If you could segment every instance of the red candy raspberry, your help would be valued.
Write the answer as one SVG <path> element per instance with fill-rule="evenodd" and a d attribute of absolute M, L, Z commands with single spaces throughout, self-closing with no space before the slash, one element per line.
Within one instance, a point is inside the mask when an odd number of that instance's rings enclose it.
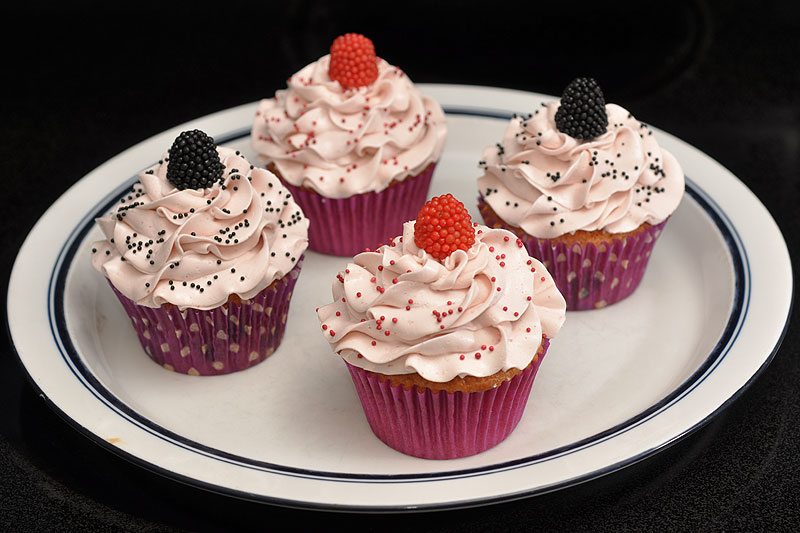
<path fill-rule="evenodd" d="M 414 241 L 417 246 L 423 249 L 438 260 L 442 260 L 458 249 L 467 250 L 475 243 L 475 231 L 469 214 L 464 205 L 450 194 L 430 199 L 422 208 L 418 214 L 414 227 L 415 234 Z"/>
<path fill-rule="evenodd" d="M 329 76 L 331 80 L 338 81 L 344 88 L 351 88 L 371 85 L 378 78 L 378 70 L 376 54 L 372 41 L 360 34 L 348 33 L 335 39 L 330 50 Z"/>

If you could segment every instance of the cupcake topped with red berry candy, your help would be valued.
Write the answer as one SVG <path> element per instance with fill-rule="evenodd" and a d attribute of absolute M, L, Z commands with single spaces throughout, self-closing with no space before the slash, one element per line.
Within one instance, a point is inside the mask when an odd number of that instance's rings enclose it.
<path fill-rule="evenodd" d="M 397 233 L 404 221 L 413 217 L 424 202 L 434 167 L 441 154 L 446 136 L 445 117 L 440 105 L 431 98 L 424 96 L 401 69 L 376 56 L 372 41 L 362 35 L 350 33 L 339 37 L 333 43 L 328 54 L 303 68 L 288 79 L 287 88 L 260 102 L 253 125 L 251 140 L 259 158 L 288 186 L 311 219 L 310 240 L 312 249 L 338 255 L 350 255 L 367 247 L 373 247 Z M 372 229 L 355 228 L 347 212 L 354 212 L 355 220 L 375 220 Z"/>
<path fill-rule="evenodd" d="M 450 458 L 476 454 L 504 440 L 520 419 L 532 382 L 551 339 L 557 334 L 565 318 L 565 302 L 542 263 L 529 257 L 521 241 L 509 232 L 472 223 L 464 205 L 449 194 L 429 200 L 421 209 L 416 220 L 405 223 L 402 234 L 376 250 L 359 253 L 333 283 L 334 302 L 318 309 L 321 330 L 333 349 L 346 361 L 373 431 L 390 446 L 410 455 L 432 458 Z M 447 427 L 448 421 L 437 410 L 438 394 L 441 401 L 453 402 L 450 407 L 476 423 L 455 434 L 434 436 L 423 430 L 425 423 Z M 414 405 L 422 405 L 427 417 L 418 429 L 412 426 Z M 503 422 L 489 426 L 506 428 L 499 433 L 476 421 L 487 418 Z M 495 399 L 494 410 L 484 411 L 490 396 Z M 395 427 L 407 428 L 400 436 Z"/>

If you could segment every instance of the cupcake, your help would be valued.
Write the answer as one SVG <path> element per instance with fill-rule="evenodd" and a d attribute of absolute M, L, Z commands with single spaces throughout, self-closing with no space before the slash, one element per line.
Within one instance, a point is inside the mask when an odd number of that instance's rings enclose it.
<path fill-rule="evenodd" d="M 660 147 L 650 129 L 617 104 L 606 104 L 601 90 L 593 79 L 579 78 L 568 85 L 559 102 L 552 102 L 526 116 L 514 116 L 501 143 L 485 148 L 480 166 L 485 172 L 479 180 L 479 209 L 487 226 L 510 230 L 521 239 L 531 255 L 544 263 L 550 271 L 570 310 L 600 309 L 628 297 L 639 285 L 655 243 L 670 216 L 678 206 L 684 191 L 684 174 L 674 156 Z"/>
<path fill-rule="evenodd" d="M 326 254 L 350 256 L 368 247 L 373 248 L 399 233 L 404 222 L 413 218 L 426 200 L 434 168 L 440 156 L 446 136 L 445 116 L 438 103 L 420 92 L 402 70 L 376 57 L 372 42 L 360 34 L 347 34 L 335 39 L 329 54 L 303 68 L 289 79 L 287 88 L 260 102 L 252 129 L 252 144 L 262 162 L 281 179 L 310 218 L 309 236 L 311 249 Z"/>
<path fill-rule="evenodd" d="M 402 234 L 374 251 L 359 253 L 333 283 L 333 303 L 317 309 L 323 334 L 349 370 L 369 424 L 376 436 L 389 446 L 408 455 L 431 459 L 449 459 L 477 454 L 499 444 L 513 431 L 523 414 L 535 376 L 552 340 L 565 319 L 565 302 L 542 263 L 529 257 L 521 241 L 509 232 L 472 223 L 464 206 L 449 194 L 428 201 L 415 221 L 405 222 Z"/>
<path fill-rule="evenodd" d="M 274 352 L 282 340 L 293 288 L 299 274 L 307 244 L 308 220 L 278 179 L 267 170 L 253 167 L 238 151 L 216 146 L 211 138 L 199 130 L 182 132 L 162 160 L 138 174 L 139 181 L 110 213 L 95 220 L 106 238 L 93 244 L 92 265 L 105 276 L 128 314 L 145 352 L 157 363 L 167 369 L 194 375 L 226 374 L 253 366 Z"/>

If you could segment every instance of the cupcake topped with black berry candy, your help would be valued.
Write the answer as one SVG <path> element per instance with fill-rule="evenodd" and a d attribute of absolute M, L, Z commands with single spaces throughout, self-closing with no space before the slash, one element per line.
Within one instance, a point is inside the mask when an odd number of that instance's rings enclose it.
<path fill-rule="evenodd" d="M 606 103 L 601 89 L 592 78 L 577 78 L 568 85 L 560 100 L 544 104 L 532 113 L 512 118 L 501 143 L 486 148 L 478 165 L 485 172 L 479 180 L 480 209 L 488 225 L 510 229 L 523 239 L 532 256 L 539 258 L 551 269 L 570 309 L 587 309 L 603 307 L 628 296 L 639 284 L 653 244 L 683 196 L 684 176 L 681 167 L 672 154 L 660 147 L 651 129 L 622 107 Z"/>
<path fill-rule="evenodd" d="M 350 255 L 367 247 L 375 247 L 400 231 L 403 222 L 412 218 L 425 201 L 433 169 L 441 154 L 446 136 L 444 112 L 436 101 L 422 94 L 401 69 L 376 56 L 372 41 L 362 35 L 349 33 L 339 37 L 333 43 L 328 54 L 303 68 L 288 79 L 287 88 L 276 91 L 274 98 L 261 100 L 253 125 L 251 140 L 260 160 L 276 173 L 292 192 L 311 218 L 310 245 L 312 249 L 338 255 Z"/>
<path fill-rule="evenodd" d="M 96 221 L 106 238 L 93 244 L 93 266 L 105 276 L 129 314 L 147 354 L 169 369 L 196 374 L 224 373 L 249 367 L 272 353 L 280 341 L 290 293 L 299 272 L 307 242 L 308 221 L 289 193 L 274 175 L 249 163 L 239 151 L 217 146 L 205 132 L 194 130 L 181 133 L 158 163 L 138 174 L 139 180 L 114 210 Z"/>

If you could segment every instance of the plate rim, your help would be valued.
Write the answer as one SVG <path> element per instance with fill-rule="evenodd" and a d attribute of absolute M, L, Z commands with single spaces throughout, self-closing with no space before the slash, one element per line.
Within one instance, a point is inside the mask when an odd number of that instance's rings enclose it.
<path fill-rule="evenodd" d="M 786 333 L 790 321 L 793 298 L 790 298 L 788 311 L 780 334 L 775 345 L 756 371 L 748 378 L 746 382 L 719 406 L 694 425 L 663 443 L 645 452 L 608 465 L 603 469 L 595 471 L 545 487 L 538 487 L 514 494 L 502 494 L 493 498 L 465 499 L 455 502 L 439 502 L 427 505 L 377 507 L 370 505 L 345 505 L 317 504 L 306 501 L 291 500 L 244 491 L 210 483 L 167 469 L 111 444 L 70 416 L 51 398 L 41 389 L 25 364 L 13 336 L 10 314 L 6 312 L 6 326 L 13 351 L 21 365 L 27 378 L 34 388 L 60 416 L 94 442 L 135 464 L 175 480 L 219 493 L 257 501 L 307 509 L 345 510 L 378 512 L 417 509 L 454 509 L 511 500 L 552 491 L 599 477 L 644 459 L 685 437 L 704 425 L 742 394 L 763 371 L 775 356 Z M 457 91 L 463 89 L 468 92 L 481 93 L 486 90 L 512 93 L 528 98 L 534 97 L 538 99 L 553 98 L 535 93 L 488 87 L 449 85 L 431 85 L 419 84 L 422 89 Z M 193 120 L 185 124 L 207 120 L 255 105 L 255 103 L 241 105 Z M 23 244 L 14 263 L 9 281 L 9 291 L 7 297 L 7 309 L 11 307 L 11 284 L 24 248 Z M 80 179 L 62 194 L 59 199 L 67 196 L 74 186 L 115 158 L 113 158 Z M 58 199 L 42 215 L 26 238 L 26 242 L 49 212 Z M 72 240 L 72 235 L 82 224 L 83 217 L 64 243 L 65 248 Z M 147 139 L 139 145 L 184 126 L 182 125 Z M 793 297 L 794 282 L 790 273 L 789 280 Z M 63 247 L 56 259 L 56 265 L 61 262 Z M 137 144 L 117 155 L 120 156 L 136 148 Z M 65 260 L 63 266 L 68 272 L 70 263 Z M 726 214 L 718 205 L 717 214 Z M 693 374 L 687 381 L 693 381 L 697 376 Z M 687 143 L 682 143 L 694 150 L 698 150 Z M 735 231 L 735 226 L 729 221 L 730 228 Z M 776 228 L 779 236 L 783 239 L 780 229 Z M 727 171 L 735 180 L 740 181 L 733 174 Z M 80 242 L 80 238 L 76 236 L 74 242 Z M 741 252 L 746 252 L 742 242 Z M 453 109 L 460 106 L 444 106 Z M 706 198 L 713 202 L 713 197 Z M 120 185 L 114 191 L 124 186 Z"/>

